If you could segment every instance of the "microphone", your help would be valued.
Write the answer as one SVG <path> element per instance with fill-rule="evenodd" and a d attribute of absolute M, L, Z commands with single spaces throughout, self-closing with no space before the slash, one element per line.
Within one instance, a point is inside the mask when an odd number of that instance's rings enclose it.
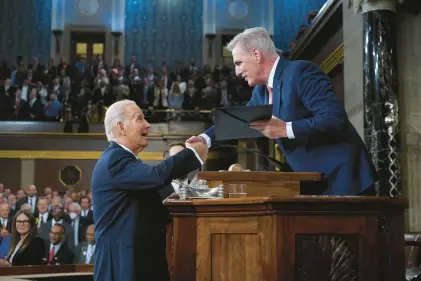
<path fill-rule="evenodd" d="M 239 148 L 251 153 L 254 153 L 259 155 L 266 159 L 269 163 L 278 168 L 283 172 L 293 172 L 293 171 L 289 165 L 281 162 L 272 157 L 266 155 L 257 150 L 246 148 L 242 146 L 233 145 L 225 144 L 221 144 L 223 145 L 218 145 L 210 148 L 209 151 L 214 150 L 221 148 L 233 148 L 237 149 Z M 263 168 L 265 168 L 268 172 L 269 168 L 269 167 L 262 165 L 258 165 Z"/>

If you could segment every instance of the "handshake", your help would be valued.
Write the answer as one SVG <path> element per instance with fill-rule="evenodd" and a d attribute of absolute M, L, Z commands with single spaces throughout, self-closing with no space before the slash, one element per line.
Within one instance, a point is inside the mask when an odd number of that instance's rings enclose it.
<path fill-rule="evenodd" d="M 205 163 L 207 159 L 208 155 L 209 148 L 208 147 L 206 141 L 203 137 L 197 136 L 193 136 L 187 140 L 185 144 L 186 146 L 196 151 L 196 152 L 202 160 Z"/>

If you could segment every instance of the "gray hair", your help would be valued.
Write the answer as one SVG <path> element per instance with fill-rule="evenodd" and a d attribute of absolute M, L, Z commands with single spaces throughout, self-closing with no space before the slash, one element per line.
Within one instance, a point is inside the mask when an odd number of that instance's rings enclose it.
<path fill-rule="evenodd" d="M 74 202 L 75 203 L 73 203 L 69 206 L 73 206 L 76 207 L 76 208 L 80 213 L 82 209 L 80 205 L 79 204 Z"/>
<path fill-rule="evenodd" d="M 235 46 L 240 43 L 246 51 L 250 51 L 254 48 L 261 50 L 264 54 L 271 55 L 276 55 L 277 51 L 273 42 L 266 29 L 262 27 L 253 27 L 255 28 L 250 28 L 237 35 L 227 44 L 226 48 L 232 52 Z"/>
<path fill-rule="evenodd" d="M 107 109 L 104 121 L 104 125 L 107 138 L 108 141 L 112 141 L 112 140 L 117 137 L 114 135 L 114 129 L 118 122 L 124 122 L 126 121 L 125 112 L 125 107 L 130 104 L 132 104 L 136 105 L 135 101 L 129 100 L 122 100 L 114 103 Z"/>

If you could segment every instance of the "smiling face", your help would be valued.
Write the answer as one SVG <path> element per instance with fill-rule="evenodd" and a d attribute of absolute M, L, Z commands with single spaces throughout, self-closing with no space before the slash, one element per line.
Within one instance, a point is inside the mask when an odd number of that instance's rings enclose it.
<path fill-rule="evenodd" d="M 258 84 L 265 84 L 266 82 L 263 76 L 262 53 L 261 51 L 255 48 L 250 51 L 245 50 L 239 42 L 233 49 L 232 52 L 236 75 L 244 78 L 248 82 L 249 86 L 254 86 Z"/>
<path fill-rule="evenodd" d="M 145 120 L 142 110 L 138 106 L 133 104 L 126 105 L 125 112 L 126 122 L 117 124 L 123 133 L 125 138 L 127 138 L 130 144 L 137 148 L 141 150 L 148 145 L 148 129 L 150 128 L 150 124 Z"/>
<path fill-rule="evenodd" d="M 28 216 L 22 213 L 16 219 L 16 228 L 19 235 L 24 235 L 28 233 L 31 227 L 30 222 L 30 220 Z"/>

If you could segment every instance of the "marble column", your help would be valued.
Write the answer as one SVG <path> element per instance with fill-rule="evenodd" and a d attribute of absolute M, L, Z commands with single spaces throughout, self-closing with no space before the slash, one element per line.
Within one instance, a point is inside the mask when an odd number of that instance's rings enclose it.
<path fill-rule="evenodd" d="M 396 0 L 380 0 L 362 4 L 363 24 L 363 89 L 364 111 L 364 135 L 366 144 L 380 177 L 380 181 L 376 185 L 378 195 L 387 196 L 397 196 L 402 194 L 400 176 L 398 132 L 398 107 L 396 33 Z"/>

